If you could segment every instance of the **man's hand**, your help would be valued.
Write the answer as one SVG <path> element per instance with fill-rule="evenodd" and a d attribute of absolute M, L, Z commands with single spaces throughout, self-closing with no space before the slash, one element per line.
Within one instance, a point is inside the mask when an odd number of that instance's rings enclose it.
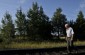
<path fill-rule="evenodd" d="M 73 36 L 72 34 L 71 41 L 73 41 Z"/>
<path fill-rule="evenodd" d="M 71 41 L 73 41 L 73 38 L 71 38 Z"/>
<path fill-rule="evenodd" d="M 67 37 L 65 37 L 66 42 L 67 41 Z"/>

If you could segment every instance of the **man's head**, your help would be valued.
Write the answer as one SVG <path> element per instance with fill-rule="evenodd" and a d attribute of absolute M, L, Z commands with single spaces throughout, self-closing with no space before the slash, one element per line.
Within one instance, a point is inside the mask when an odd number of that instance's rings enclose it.
<path fill-rule="evenodd" d="M 70 27 L 69 24 L 65 24 L 65 28 L 68 29 Z"/>

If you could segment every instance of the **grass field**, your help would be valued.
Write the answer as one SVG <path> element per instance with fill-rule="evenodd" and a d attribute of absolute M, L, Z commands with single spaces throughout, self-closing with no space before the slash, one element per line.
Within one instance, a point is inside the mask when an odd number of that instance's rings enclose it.
<path fill-rule="evenodd" d="M 47 48 L 60 47 L 65 47 L 67 45 L 66 42 L 50 42 L 46 41 L 48 42 L 20 42 L 22 43 L 13 42 L 10 44 L 0 44 L 0 48 L 3 49 L 16 48 L 16 49 L 23 48 L 21 49 L 26 48 Z M 78 41 L 74 42 L 74 45 L 76 46 L 85 45 L 85 41 Z"/>

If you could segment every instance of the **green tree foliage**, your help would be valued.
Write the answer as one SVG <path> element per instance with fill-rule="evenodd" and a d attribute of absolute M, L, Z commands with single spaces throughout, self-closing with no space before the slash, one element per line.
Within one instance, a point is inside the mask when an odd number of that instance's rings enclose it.
<path fill-rule="evenodd" d="M 14 26 L 11 15 L 7 12 L 6 12 L 4 16 L 4 18 L 2 18 L 2 23 L 1 34 L 3 38 L 3 42 L 4 41 L 8 42 L 11 41 L 12 38 L 14 38 L 15 31 L 14 30 Z"/>
<path fill-rule="evenodd" d="M 54 32 L 57 32 L 58 33 L 58 37 L 59 39 L 59 35 L 62 34 L 60 33 L 65 34 L 65 30 L 64 26 L 67 21 L 66 17 L 63 13 L 62 15 L 62 10 L 63 9 L 59 8 L 57 9 L 56 10 L 56 11 L 53 16 L 52 19 L 52 23 Z"/>
<path fill-rule="evenodd" d="M 29 20 L 29 25 L 30 35 L 34 37 L 31 38 L 36 39 L 40 39 L 38 38 L 45 39 L 49 39 L 51 34 L 51 26 L 49 20 L 49 19 L 45 14 L 41 5 L 40 8 L 37 3 L 33 3 L 33 4 L 32 8 L 28 11 L 27 16 Z M 48 36 L 49 36 L 49 37 L 48 38 Z"/>
<path fill-rule="evenodd" d="M 18 35 L 23 36 L 27 35 L 26 28 L 26 17 L 24 13 L 23 14 L 21 7 L 18 11 L 17 9 L 16 18 L 18 19 L 15 20 L 16 26 L 16 30 L 18 33 Z"/>
<path fill-rule="evenodd" d="M 5 14 L 3 19 L 2 17 L 2 26 L 0 28 L 0 42 L 4 41 L 8 43 L 9 42 L 15 37 L 15 34 L 20 36 L 21 37 L 23 41 L 24 38 L 22 37 L 21 36 L 27 36 L 29 36 L 25 38 L 28 38 L 31 40 L 43 40 L 52 39 L 51 33 L 53 32 L 57 32 L 58 36 L 58 39 L 61 34 L 65 35 L 66 33 L 65 26 L 64 28 L 65 24 L 65 23 L 69 23 L 72 28 L 74 29 L 75 36 L 76 38 L 74 39 L 85 39 L 85 19 L 83 14 L 82 11 L 78 11 L 80 12 L 78 13 L 76 21 L 71 20 L 69 21 L 68 22 L 66 16 L 62 13 L 62 9 L 60 8 L 56 9 L 56 11 L 55 11 L 51 20 L 49 20 L 49 18 L 45 13 L 42 6 L 38 6 L 38 5 L 37 3 L 33 3 L 32 6 L 33 7 L 29 9 L 26 15 L 24 14 L 26 13 L 23 13 L 21 8 L 17 10 L 16 14 L 16 18 L 17 18 L 15 21 L 15 28 L 12 20 L 12 16 L 7 12 Z M 15 32 L 16 30 L 16 34 Z"/>
<path fill-rule="evenodd" d="M 70 26 L 71 27 L 74 29 L 75 21 L 71 20 L 67 22 Z"/>
<path fill-rule="evenodd" d="M 79 15 L 78 13 L 77 18 L 75 24 L 75 30 L 74 28 L 75 32 L 75 33 L 78 38 L 79 39 L 83 39 L 85 38 L 81 37 L 85 35 L 85 21 L 84 16 L 82 12 L 83 11 L 79 11 Z"/>

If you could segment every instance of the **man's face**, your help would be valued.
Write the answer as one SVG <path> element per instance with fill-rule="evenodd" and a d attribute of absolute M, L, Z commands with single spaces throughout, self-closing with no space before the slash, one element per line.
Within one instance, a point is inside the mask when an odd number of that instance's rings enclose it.
<path fill-rule="evenodd" d="M 68 24 L 66 24 L 65 26 L 66 30 L 68 28 Z"/>
<path fill-rule="evenodd" d="M 67 29 L 67 26 L 64 27 Z"/>

